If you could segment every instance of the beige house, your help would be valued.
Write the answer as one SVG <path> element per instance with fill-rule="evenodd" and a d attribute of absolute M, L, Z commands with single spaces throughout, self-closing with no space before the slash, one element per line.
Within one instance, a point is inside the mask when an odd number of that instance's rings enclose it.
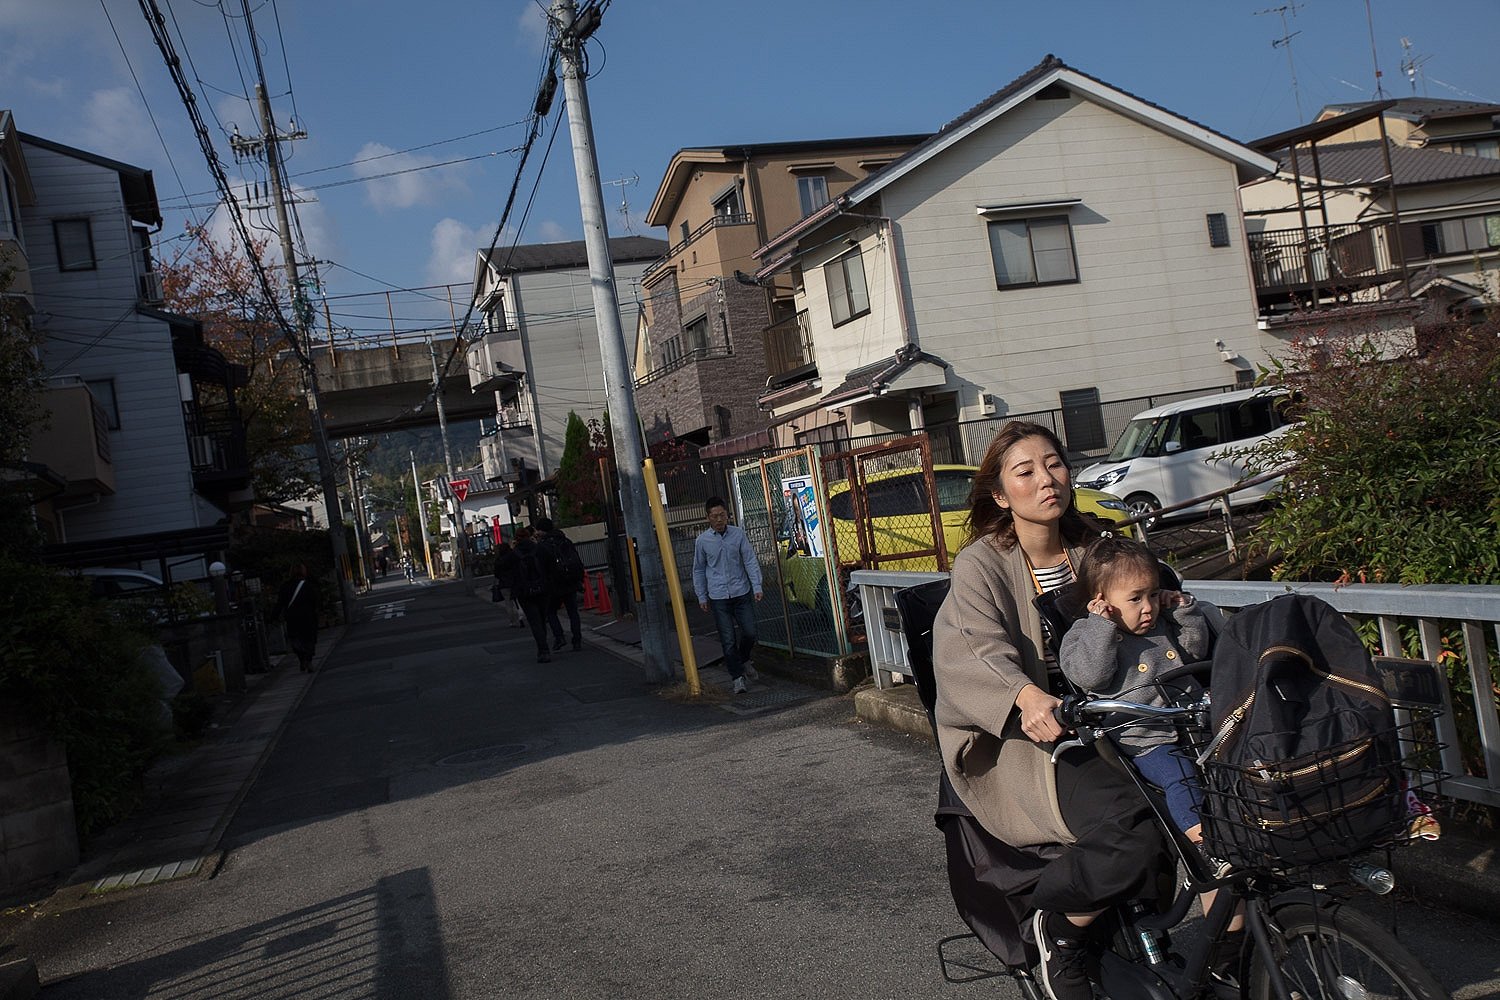
<path fill-rule="evenodd" d="M 645 220 L 667 230 L 670 247 L 640 275 L 642 318 L 636 356 L 637 403 L 651 442 L 667 436 L 705 445 L 716 442 L 746 443 L 767 425 L 757 401 L 768 383 L 811 364 L 810 347 L 793 305 L 794 289 L 785 277 L 759 284 L 749 277 L 755 248 L 878 171 L 926 137 L 905 135 L 680 149 L 671 159 Z"/>
<path fill-rule="evenodd" d="M 1500 104 L 1456 100 L 1412 97 L 1375 102 L 1351 102 L 1325 106 L 1314 121 L 1319 123 L 1373 109 L 1379 111 L 1379 117 L 1357 121 L 1328 140 L 1337 143 L 1388 140 L 1400 146 L 1500 159 Z"/>
<path fill-rule="evenodd" d="M 1450 133 L 1393 127 L 1403 121 L 1392 113 L 1406 101 L 1371 103 L 1252 144 L 1279 158 L 1277 173 L 1246 183 L 1241 193 L 1263 326 L 1286 329 L 1326 325 L 1329 309 L 1341 309 L 1360 324 L 1407 330 L 1464 316 L 1495 302 L 1500 294 L 1500 159 L 1456 151 L 1490 114 L 1481 114 Z M 1387 142 L 1377 137 L 1383 128 L 1392 138 Z M 1355 138 L 1374 132 L 1377 138 Z"/>
<path fill-rule="evenodd" d="M 834 416 L 850 437 L 1061 408 L 1068 419 L 1069 446 L 1082 451 L 1101 447 L 1100 403 L 1242 381 L 1275 341 L 1256 329 L 1256 300 L 1240 218 L 1239 185 L 1276 169 L 1273 158 L 1049 58 L 943 128 L 937 134 L 757 250 L 760 278 L 789 276 L 810 330 L 817 370 L 767 396 L 782 434 Z"/>

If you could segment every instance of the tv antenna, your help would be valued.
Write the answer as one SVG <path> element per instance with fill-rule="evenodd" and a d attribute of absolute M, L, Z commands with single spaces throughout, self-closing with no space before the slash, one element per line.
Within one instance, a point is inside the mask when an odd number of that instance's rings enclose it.
<path fill-rule="evenodd" d="M 632 175 L 628 177 L 624 177 L 612 180 L 603 181 L 602 184 L 621 188 L 621 202 L 619 210 L 626 233 L 634 235 L 633 226 L 629 214 L 629 206 L 625 190 L 627 186 L 638 183 L 639 179 L 638 175 Z"/>
<path fill-rule="evenodd" d="M 1403 59 L 1401 63 L 1401 68 L 1409 80 L 1413 95 L 1417 95 L 1417 80 L 1423 64 L 1432 57 L 1428 55 L 1412 55 L 1413 44 L 1410 38 L 1402 37 L 1400 41 L 1403 51 Z M 1427 91 L 1425 74 L 1422 78 L 1422 95 L 1426 96 Z"/>
<path fill-rule="evenodd" d="M 1289 13 L 1294 17 L 1302 5 L 1295 3 L 1288 3 L 1280 6 L 1253 12 L 1257 15 L 1279 14 L 1284 35 L 1271 41 L 1273 48 L 1284 48 L 1286 51 L 1294 99 L 1299 122 L 1303 120 L 1303 113 L 1300 101 L 1300 92 L 1291 50 L 1291 41 L 1300 31 L 1290 31 L 1287 19 Z"/>

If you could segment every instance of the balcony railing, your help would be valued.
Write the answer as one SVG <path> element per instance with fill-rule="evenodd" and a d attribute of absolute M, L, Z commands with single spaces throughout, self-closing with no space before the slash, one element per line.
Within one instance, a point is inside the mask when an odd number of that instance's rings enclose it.
<path fill-rule="evenodd" d="M 1400 270 L 1393 253 L 1395 232 L 1389 224 L 1366 226 L 1352 224 L 1266 231 L 1246 234 L 1257 292 L 1264 296 L 1319 289 L 1342 291 L 1355 290 L 1396 278 Z"/>
<path fill-rule="evenodd" d="M 640 281 L 647 281 L 652 274 L 670 261 L 707 233 L 719 227 L 754 224 L 754 217 L 748 213 L 715 215 L 692 232 L 683 240 L 669 249 L 664 256 L 653 262 L 642 273 Z"/>
<path fill-rule="evenodd" d="M 807 311 L 801 311 L 794 316 L 765 328 L 764 338 L 767 372 L 773 378 L 814 362 L 815 357 Z"/>

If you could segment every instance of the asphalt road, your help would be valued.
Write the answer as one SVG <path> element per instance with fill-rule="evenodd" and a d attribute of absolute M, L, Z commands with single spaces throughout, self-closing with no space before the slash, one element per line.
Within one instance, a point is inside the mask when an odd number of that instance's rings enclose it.
<path fill-rule="evenodd" d="M 492 607 L 452 586 L 413 587 L 385 585 L 364 602 L 388 615 L 352 628 L 304 699 L 230 829 L 224 865 L 212 878 L 154 886 L 34 920 L 26 943 L 41 972 L 46 1000 L 215 997 L 402 998 L 691 998 L 1015 996 L 1008 982 L 946 986 L 934 959 L 934 941 L 962 930 L 947 894 L 940 840 L 930 820 L 936 763 L 930 745 L 856 722 L 850 700 L 822 696 L 782 710 L 745 718 L 715 706 L 674 704 L 647 690 L 636 667 L 594 647 L 537 666 L 525 631 L 502 628 Z M 1413 911 L 1407 923 L 1414 947 L 1461 1000 L 1500 995 L 1500 927 L 1439 912 Z"/>

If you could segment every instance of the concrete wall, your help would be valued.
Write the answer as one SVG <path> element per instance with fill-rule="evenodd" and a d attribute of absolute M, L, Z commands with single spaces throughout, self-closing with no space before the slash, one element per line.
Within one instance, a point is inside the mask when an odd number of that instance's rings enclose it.
<path fill-rule="evenodd" d="M 45 735 L 14 708 L 0 706 L 0 901 L 15 898 L 22 892 L 72 870 L 78 864 L 78 847 L 68 768 L 63 748 Z"/>

